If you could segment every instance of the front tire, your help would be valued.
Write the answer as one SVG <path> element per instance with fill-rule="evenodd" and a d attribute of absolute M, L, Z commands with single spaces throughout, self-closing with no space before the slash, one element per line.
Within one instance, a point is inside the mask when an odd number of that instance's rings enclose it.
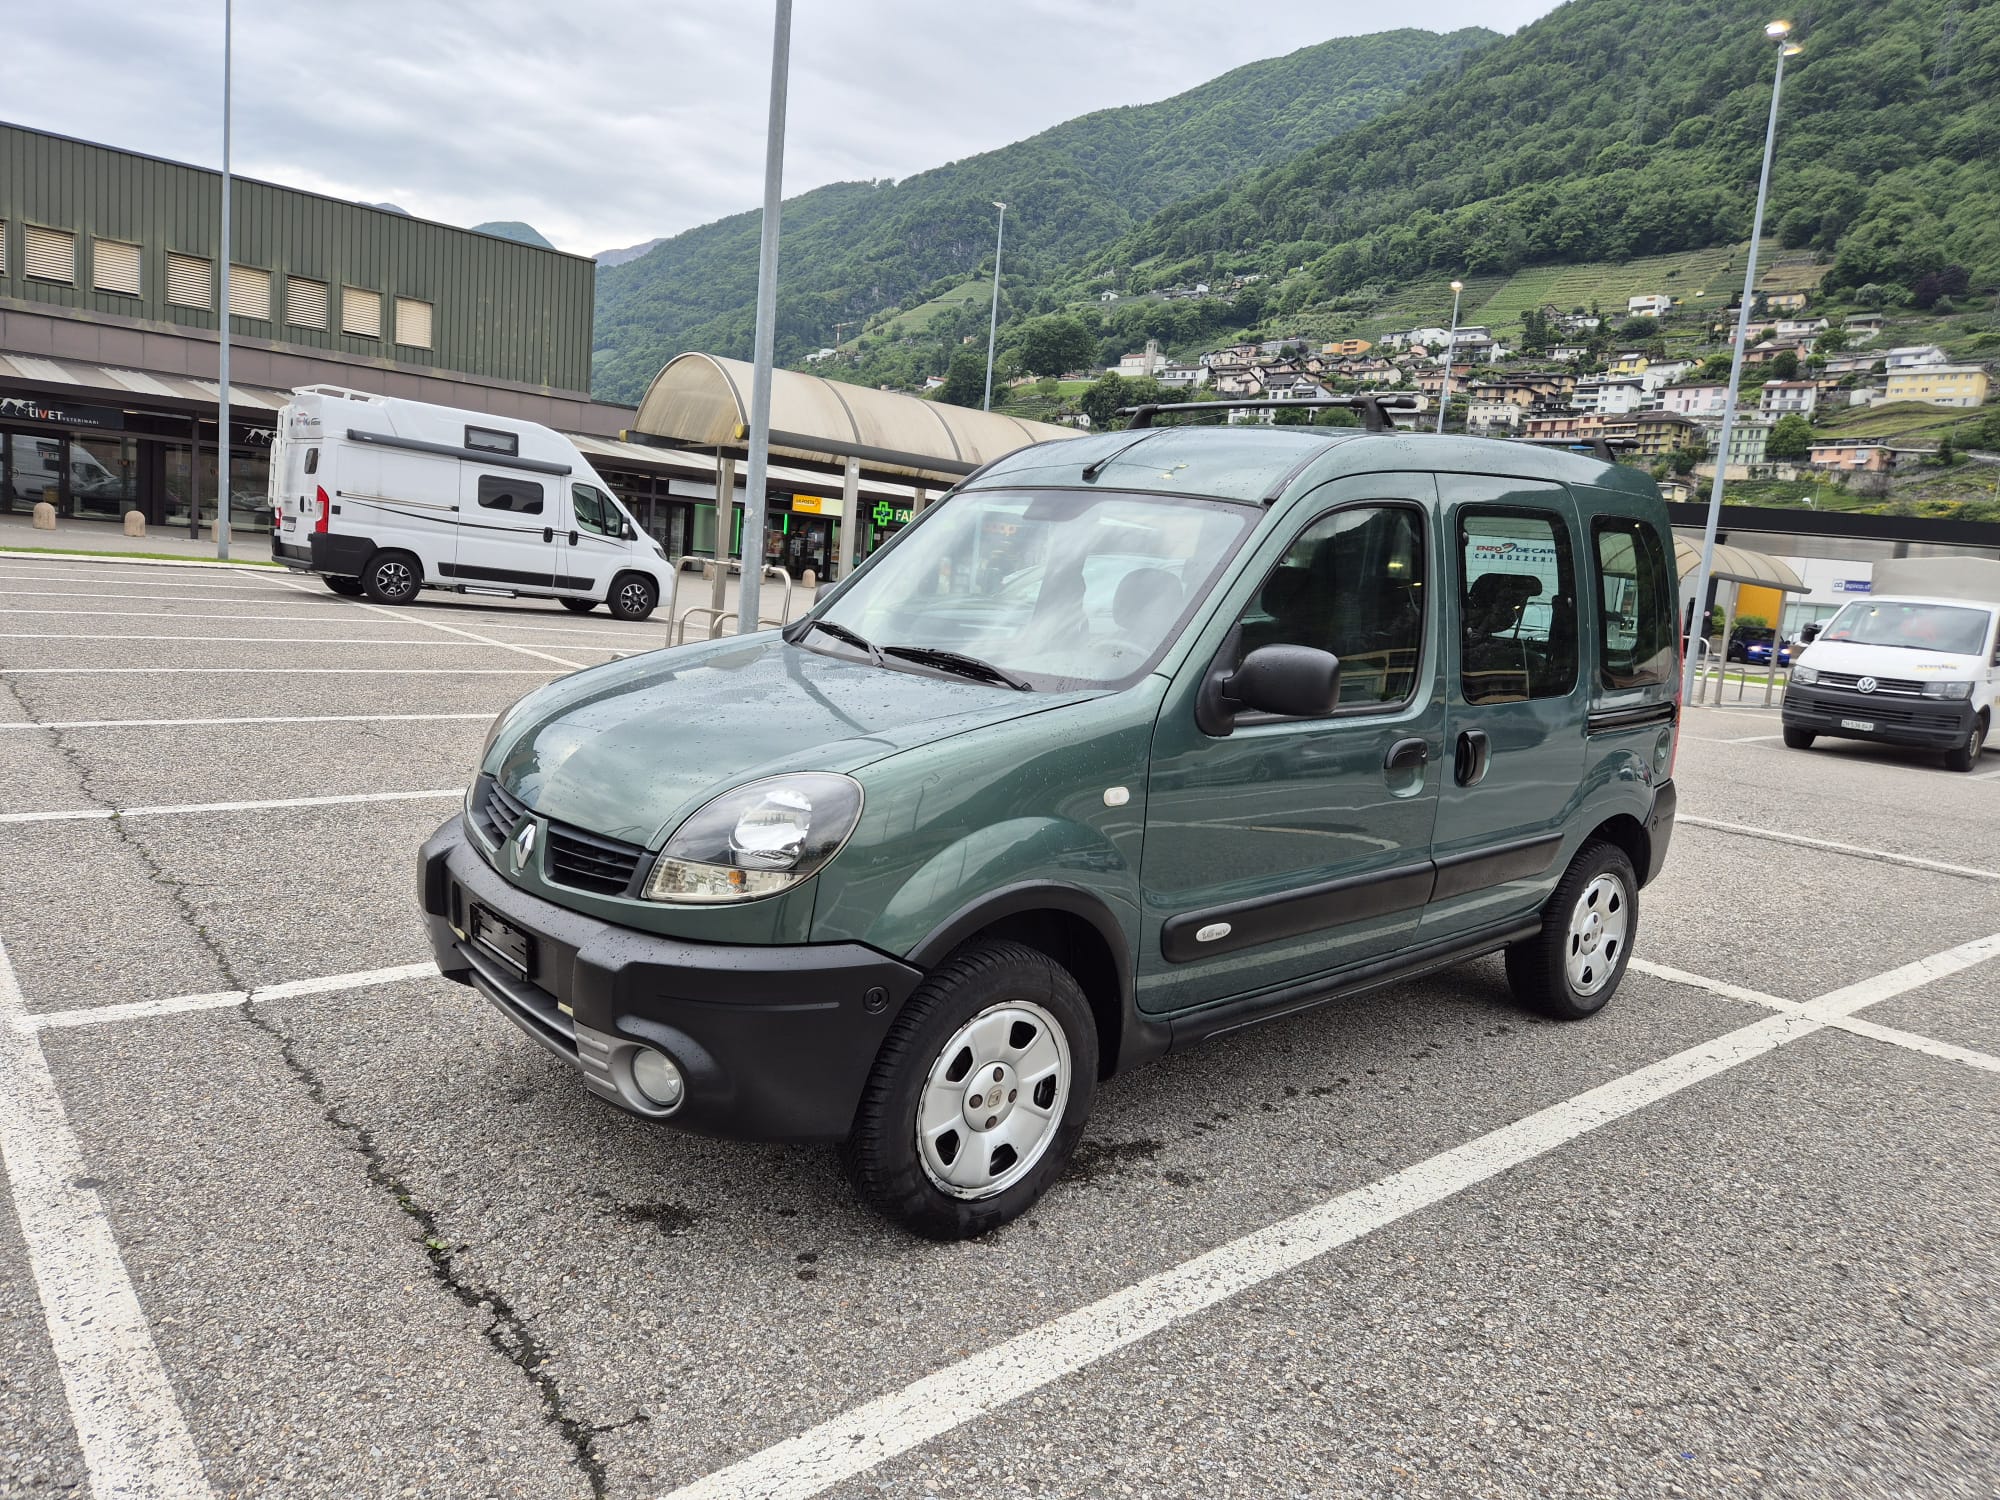
<path fill-rule="evenodd" d="M 924 980 L 892 1024 L 863 1093 L 853 1129 L 842 1148 L 842 1162 L 856 1192 L 873 1210 L 930 1239 L 959 1240 L 981 1235 L 1024 1213 L 1061 1174 L 1087 1121 L 1098 1075 L 1098 1039 L 1089 1004 L 1072 975 L 1044 954 L 1016 942 L 987 942 L 962 948 Z"/>
<path fill-rule="evenodd" d="M 363 585 L 358 578 L 322 575 L 323 582 L 329 590 L 343 597 L 359 597 L 363 592 Z"/>
<path fill-rule="evenodd" d="M 1557 1020 L 1579 1020 L 1599 1012 L 1613 996 L 1624 974 L 1638 927 L 1637 877 L 1630 860 L 1620 847 L 1594 840 L 1580 850 L 1545 907 L 1542 932 L 1506 949 L 1506 970 L 1511 988 L 1519 1004 Z"/>
<path fill-rule="evenodd" d="M 361 584 L 368 597 L 379 604 L 400 605 L 409 603 L 415 599 L 421 587 L 422 573 L 421 565 L 411 553 L 396 551 L 383 551 L 374 555 L 363 570 Z"/>
<path fill-rule="evenodd" d="M 654 611 L 658 602 L 658 586 L 652 579 L 641 574 L 627 572 L 614 579 L 607 601 L 610 614 L 617 619 L 627 621 L 643 621 Z"/>
<path fill-rule="evenodd" d="M 1983 711 L 1975 716 L 1967 741 L 1945 755 L 1944 762 L 1947 769 L 1956 772 L 1970 772 L 1978 766 L 1989 726 L 1987 714 Z"/>
<path fill-rule="evenodd" d="M 1810 750 L 1818 737 L 1812 732 L 1802 728 L 1791 726 L 1784 726 L 1782 731 L 1783 743 L 1787 748 L 1797 750 Z"/>

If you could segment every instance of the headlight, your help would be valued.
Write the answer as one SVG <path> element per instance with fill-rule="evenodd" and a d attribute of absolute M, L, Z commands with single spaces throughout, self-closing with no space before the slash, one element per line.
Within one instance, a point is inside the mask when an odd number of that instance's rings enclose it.
<path fill-rule="evenodd" d="M 1963 700 L 1969 698 L 1973 685 L 1969 679 L 1960 681 L 1933 681 L 1924 683 L 1924 695 L 1953 700 Z"/>
<path fill-rule="evenodd" d="M 711 800 L 683 824 L 660 852 L 643 892 L 645 899 L 669 903 L 706 904 L 741 902 L 776 894 L 813 875 L 836 855 L 856 826 L 862 807 L 862 787 L 846 775 L 801 772 L 753 782 Z"/>
<path fill-rule="evenodd" d="M 1802 685 L 1812 685 L 1817 682 L 1819 674 L 1815 668 L 1801 664 L 1795 664 L 1791 674 L 1791 680 Z"/>

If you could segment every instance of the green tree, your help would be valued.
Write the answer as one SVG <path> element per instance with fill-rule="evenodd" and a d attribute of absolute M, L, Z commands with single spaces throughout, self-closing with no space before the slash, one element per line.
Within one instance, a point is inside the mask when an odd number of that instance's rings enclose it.
<path fill-rule="evenodd" d="M 1025 372 L 1040 376 L 1057 376 L 1088 365 L 1095 354 L 1097 341 L 1095 333 L 1080 317 L 1056 315 L 1031 319 L 1020 326 L 1016 353 L 1020 366 Z"/>
<path fill-rule="evenodd" d="M 975 408 L 980 407 L 984 398 L 986 375 L 984 354 L 963 346 L 952 355 L 943 383 L 936 394 L 936 399 L 947 404 Z M 1006 387 L 996 381 L 993 397 L 996 406 L 1004 401 Z"/>
<path fill-rule="evenodd" d="M 1090 419 L 1093 429 L 1101 431 L 1116 425 L 1118 408 L 1134 404 L 1129 392 L 1132 382 L 1114 372 L 1108 372 L 1085 389 L 1077 399 L 1077 406 Z"/>
<path fill-rule="evenodd" d="M 1770 378 L 1787 381 L 1796 380 L 1799 372 L 1799 357 L 1793 350 L 1783 350 L 1769 362 Z"/>
<path fill-rule="evenodd" d="M 1682 476 L 1691 475 L 1698 464 L 1708 456 L 1705 448 L 1689 446 L 1675 448 L 1669 457 L 1669 463 L 1673 473 Z"/>
<path fill-rule="evenodd" d="M 1765 449 L 1767 457 L 1780 461 L 1798 461 L 1808 457 L 1814 440 L 1814 433 L 1810 422 L 1801 414 L 1789 413 L 1777 419 L 1767 439 Z"/>

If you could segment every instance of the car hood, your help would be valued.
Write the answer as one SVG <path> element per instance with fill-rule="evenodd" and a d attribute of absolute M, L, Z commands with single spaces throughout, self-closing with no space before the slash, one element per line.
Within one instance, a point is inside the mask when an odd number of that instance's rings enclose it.
<path fill-rule="evenodd" d="M 1982 656 L 1917 650 L 1853 642 L 1817 641 L 1796 657 L 1794 663 L 1820 671 L 1832 671 L 1888 678 L 1927 680 L 1960 680 L 1982 676 L 1985 666 Z"/>
<path fill-rule="evenodd" d="M 482 766 L 532 809 L 548 817 L 629 842 L 655 846 L 711 796 L 758 777 L 796 770 L 849 772 L 901 749 L 1032 714 L 1049 712 L 1097 694 L 1030 694 L 995 685 L 885 668 L 820 653 L 767 634 L 663 651 L 575 674 L 526 697 L 510 712 Z"/>

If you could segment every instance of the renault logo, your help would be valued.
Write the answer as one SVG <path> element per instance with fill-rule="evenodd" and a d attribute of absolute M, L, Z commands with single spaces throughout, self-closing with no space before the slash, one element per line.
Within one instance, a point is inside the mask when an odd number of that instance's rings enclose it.
<path fill-rule="evenodd" d="M 509 862 L 514 873 L 518 875 L 524 872 L 530 863 L 535 849 L 537 837 L 536 824 L 531 820 L 524 820 L 509 841 Z"/>
<path fill-rule="evenodd" d="M 1864 694 L 1871 694 L 1877 690 L 1878 684 L 1876 679 L 1871 676 L 1862 676 L 1856 683 L 1857 690 Z"/>

